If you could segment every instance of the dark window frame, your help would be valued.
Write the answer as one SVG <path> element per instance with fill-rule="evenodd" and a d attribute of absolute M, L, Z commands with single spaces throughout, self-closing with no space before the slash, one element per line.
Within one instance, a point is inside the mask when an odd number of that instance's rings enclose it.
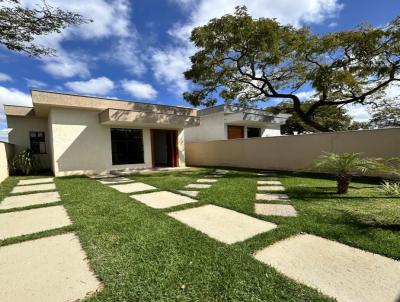
<path fill-rule="evenodd" d="M 112 165 L 121 165 L 140 164 L 144 164 L 144 148 L 143 133 L 143 129 L 121 128 L 110 128 L 111 147 L 112 157 Z"/>
<path fill-rule="evenodd" d="M 30 147 L 31 150 L 33 154 L 47 154 L 46 135 L 47 134 L 43 131 L 29 131 Z M 40 147 L 43 146 L 43 148 Z"/>
<path fill-rule="evenodd" d="M 247 127 L 247 131 L 246 129 L 247 134 L 247 138 L 252 138 L 261 137 L 262 133 L 261 129 L 262 131 L 262 129 L 258 127 Z M 252 131 L 256 130 L 258 131 L 258 135 L 250 135 L 249 137 L 249 130 Z"/>

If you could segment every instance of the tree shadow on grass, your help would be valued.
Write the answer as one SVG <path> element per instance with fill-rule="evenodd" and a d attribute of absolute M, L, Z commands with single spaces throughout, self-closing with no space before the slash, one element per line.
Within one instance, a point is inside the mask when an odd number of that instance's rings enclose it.
<path fill-rule="evenodd" d="M 400 231 L 400 217 L 391 218 L 385 217 L 386 218 L 381 218 L 378 216 L 368 213 L 363 213 L 351 211 L 343 210 L 338 210 L 341 214 L 343 219 L 349 223 L 356 225 L 361 228 L 380 228 L 385 230 L 396 231 Z"/>

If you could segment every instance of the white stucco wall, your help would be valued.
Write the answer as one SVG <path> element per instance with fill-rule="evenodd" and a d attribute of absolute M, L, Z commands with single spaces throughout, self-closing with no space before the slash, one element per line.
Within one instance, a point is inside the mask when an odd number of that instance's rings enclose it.
<path fill-rule="evenodd" d="M 16 116 L 7 116 L 7 120 L 8 126 L 11 130 L 9 133 L 9 143 L 14 144 L 15 146 L 15 153 L 17 154 L 26 149 L 30 148 L 30 137 L 29 132 L 34 131 L 45 132 L 46 148 L 47 154 L 41 154 L 37 155 L 40 162 L 41 168 L 46 169 L 51 168 L 51 162 L 50 157 L 48 153 L 50 148 L 49 144 L 51 139 L 48 130 L 48 126 L 47 119 L 43 118 L 38 118 L 31 116 L 26 116 L 22 117 Z"/>
<path fill-rule="evenodd" d="M 52 108 L 50 116 L 51 120 L 50 125 L 50 131 L 53 137 L 52 148 L 52 152 L 54 160 L 54 173 L 58 176 L 88 173 L 103 173 L 112 170 L 128 168 L 148 168 L 152 167 L 151 148 L 150 129 L 146 128 L 132 127 L 124 127 L 122 128 L 143 129 L 144 164 L 118 165 L 112 165 L 111 134 L 109 126 L 104 126 L 99 123 L 98 111 L 79 110 Z"/>
<path fill-rule="evenodd" d="M 224 112 L 218 112 L 214 113 L 200 117 L 200 126 L 188 128 L 185 129 L 185 139 L 186 143 L 195 142 L 218 140 L 223 140 L 227 139 L 228 135 L 228 125 L 233 125 L 244 126 L 244 133 L 246 139 L 247 137 L 247 127 L 261 128 L 261 137 L 274 136 L 280 136 L 280 124 L 266 124 L 266 127 L 254 126 L 250 121 L 247 126 L 245 121 L 241 121 L 238 123 L 230 122 L 229 115 L 225 115 Z"/>
<path fill-rule="evenodd" d="M 0 183 L 4 180 L 9 176 L 8 164 L 8 160 L 6 146 L 7 144 L 3 142 L 0 142 Z"/>

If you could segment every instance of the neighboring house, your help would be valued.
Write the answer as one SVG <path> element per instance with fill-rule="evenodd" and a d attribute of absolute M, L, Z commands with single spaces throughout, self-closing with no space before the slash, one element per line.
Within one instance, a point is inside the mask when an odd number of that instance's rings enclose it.
<path fill-rule="evenodd" d="M 238 106 L 222 105 L 200 110 L 197 113 L 200 119 L 200 125 L 197 127 L 193 127 L 185 131 L 185 142 L 194 142 L 216 140 L 221 140 L 241 138 L 246 138 L 276 136 L 280 136 L 280 127 L 290 115 L 284 114 L 275 115 L 264 110 L 256 109 L 244 109 Z"/>
<path fill-rule="evenodd" d="M 15 145 L 16 153 L 28 148 L 38 155 L 43 168 L 50 168 L 56 176 L 90 173 L 103 173 L 111 170 L 162 167 L 185 167 L 184 138 L 184 128 L 199 126 L 199 120 L 195 109 L 118 100 L 33 90 L 32 95 L 33 107 L 24 107 L 4 105 L 8 126 L 11 130 L 9 134 L 9 142 Z"/>

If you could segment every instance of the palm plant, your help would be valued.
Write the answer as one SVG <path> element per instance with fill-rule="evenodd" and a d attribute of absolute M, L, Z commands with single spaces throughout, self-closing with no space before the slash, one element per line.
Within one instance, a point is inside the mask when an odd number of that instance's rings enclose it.
<path fill-rule="evenodd" d="M 347 194 L 349 186 L 353 175 L 358 174 L 363 174 L 374 171 L 384 171 L 385 169 L 381 159 L 362 158 L 360 153 L 344 153 L 342 154 L 330 153 L 327 152 L 322 155 L 314 162 L 313 166 L 318 169 L 324 171 L 330 172 L 334 172 L 336 176 L 337 184 L 337 194 Z"/>

